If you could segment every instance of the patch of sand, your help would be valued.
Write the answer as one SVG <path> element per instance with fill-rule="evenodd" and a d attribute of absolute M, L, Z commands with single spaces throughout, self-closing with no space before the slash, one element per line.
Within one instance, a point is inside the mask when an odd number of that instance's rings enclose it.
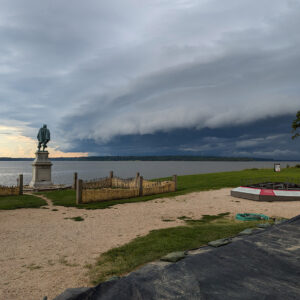
<path fill-rule="evenodd" d="M 230 188 L 213 191 L 198 192 L 171 198 L 162 198 L 147 202 L 118 205 L 109 209 L 99 210 L 85 210 L 53 206 L 48 209 L 23 209 L 8 211 L 0 211 L 0 299 L 11 300 L 40 300 L 47 295 L 51 299 L 63 292 L 66 288 L 88 286 L 87 269 L 83 266 L 93 263 L 100 254 L 110 249 L 124 244 L 138 236 L 146 235 L 150 230 L 177 226 L 185 223 L 177 218 L 181 216 L 187 216 L 193 218 L 199 218 L 204 214 L 215 214 L 227 212 L 234 214 L 244 212 L 262 213 L 271 216 L 292 217 L 300 213 L 300 202 L 258 202 L 230 197 Z M 68 218 L 80 216 L 85 219 L 81 222 L 76 222 Z M 167 222 L 162 220 L 175 220 L 172 222 Z M 52 209 L 59 209 L 53 212 Z"/>

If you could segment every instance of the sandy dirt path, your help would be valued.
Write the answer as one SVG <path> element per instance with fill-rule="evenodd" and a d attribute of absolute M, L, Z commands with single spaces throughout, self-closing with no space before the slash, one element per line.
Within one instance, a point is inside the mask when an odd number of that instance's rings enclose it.
<path fill-rule="evenodd" d="M 138 236 L 147 234 L 149 230 L 177 226 L 184 223 L 176 218 L 183 216 L 188 216 L 192 218 L 199 218 L 204 214 L 215 214 L 225 212 L 230 212 L 234 214 L 241 212 L 250 212 L 263 213 L 270 216 L 292 217 L 300 213 L 300 202 L 258 202 L 234 198 L 230 197 L 230 189 L 223 189 L 215 191 L 198 192 L 172 198 L 163 198 L 147 202 L 118 205 L 109 209 L 99 210 L 85 210 L 53 206 L 47 209 L 23 209 L 8 211 L 0 211 L 0 300 L 41 300 L 45 296 L 52 299 L 69 287 L 75 287 L 88 286 L 88 279 L 86 275 L 86 264 L 94 263 L 99 254 L 118 246 L 126 243 Z M 68 218 L 80 216 L 85 219 L 81 222 L 76 222 Z M 164 218 L 174 220 L 173 222 L 164 222 Z"/>

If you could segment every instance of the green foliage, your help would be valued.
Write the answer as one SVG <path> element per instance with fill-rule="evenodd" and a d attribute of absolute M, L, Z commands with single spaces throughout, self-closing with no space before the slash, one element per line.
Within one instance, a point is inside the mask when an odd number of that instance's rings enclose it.
<path fill-rule="evenodd" d="M 11 210 L 23 208 L 38 208 L 48 204 L 44 200 L 32 195 L 20 195 L 16 196 L 8 196 L 0 197 L 0 210 Z"/>
<path fill-rule="evenodd" d="M 204 174 L 180 176 L 177 177 L 177 186 L 178 188 L 176 192 L 125 199 L 77 205 L 76 202 L 76 194 L 74 190 L 67 190 L 44 192 L 42 193 L 48 198 L 52 200 L 54 205 L 67 206 L 88 209 L 103 209 L 111 207 L 118 204 L 128 203 L 143 202 L 159 198 L 172 197 L 198 191 L 212 190 L 215 189 L 235 187 L 242 185 L 249 178 L 254 181 L 257 180 L 259 181 L 266 178 L 271 181 L 278 182 L 282 181 L 285 182 L 289 177 L 289 180 L 294 180 L 298 182 L 300 181 L 300 174 L 298 168 L 284 168 L 280 172 L 276 172 L 272 169 L 250 169 L 239 171 Z M 162 178 L 154 180 L 162 180 Z"/>
<path fill-rule="evenodd" d="M 206 244 L 211 241 L 236 235 L 243 230 L 247 228 L 256 226 L 257 222 L 239 222 L 223 218 L 229 213 L 225 213 L 215 216 L 208 216 L 204 217 L 205 221 L 201 222 L 189 222 L 192 220 L 186 220 L 190 226 L 182 226 L 166 229 L 154 230 L 144 237 L 139 237 L 127 244 L 117 248 L 112 249 L 104 253 L 99 257 L 95 266 L 91 267 L 89 273 L 91 281 L 94 285 L 111 277 L 125 274 L 144 264 L 158 259 L 171 252 L 180 251 L 197 248 Z"/>
<path fill-rule="evenodd" d="M 300 128 L 300 110 L 299 110 L 296 115 L 296 119 L 292 122 L 292 128 L 294 133 L 295 133 L 292 137 L 292 139 L 294 139 L 300 135 L 298 131 L 297 133 L 297 129 Z"/>

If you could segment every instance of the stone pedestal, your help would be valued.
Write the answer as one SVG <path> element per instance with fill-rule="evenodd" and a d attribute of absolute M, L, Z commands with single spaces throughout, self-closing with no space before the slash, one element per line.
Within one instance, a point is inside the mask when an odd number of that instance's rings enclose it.
<path fill-rule="evenodd" d="M 36 157 L 32 165 L 33 167 L 33 174 L 32 179 L 29 185 L 31 187 L 36 188 L 52 186 L 53 184 L 51 180 L 51 168 L 52 164 L 48 157 L 49 153 L 48 151 L 38 151 L 35 153 Z"/>

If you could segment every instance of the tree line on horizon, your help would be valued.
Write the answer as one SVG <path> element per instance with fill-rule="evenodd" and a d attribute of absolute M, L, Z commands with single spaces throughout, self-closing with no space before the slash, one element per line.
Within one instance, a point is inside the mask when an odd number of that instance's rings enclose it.
<path fill-rule="evenodd" d="M 166 156 L 99 156 L 77 157 L 65 157 L 51 158 L 51 160 L 58 161 L 273 161 L 273 159 L 258 158 L 244 157 L 228 157 L 206 156 L 193 156 L 171 155 Z M 0 161 L 32 161 L 34 158 L 20 158 L 0 157 Z"/>

